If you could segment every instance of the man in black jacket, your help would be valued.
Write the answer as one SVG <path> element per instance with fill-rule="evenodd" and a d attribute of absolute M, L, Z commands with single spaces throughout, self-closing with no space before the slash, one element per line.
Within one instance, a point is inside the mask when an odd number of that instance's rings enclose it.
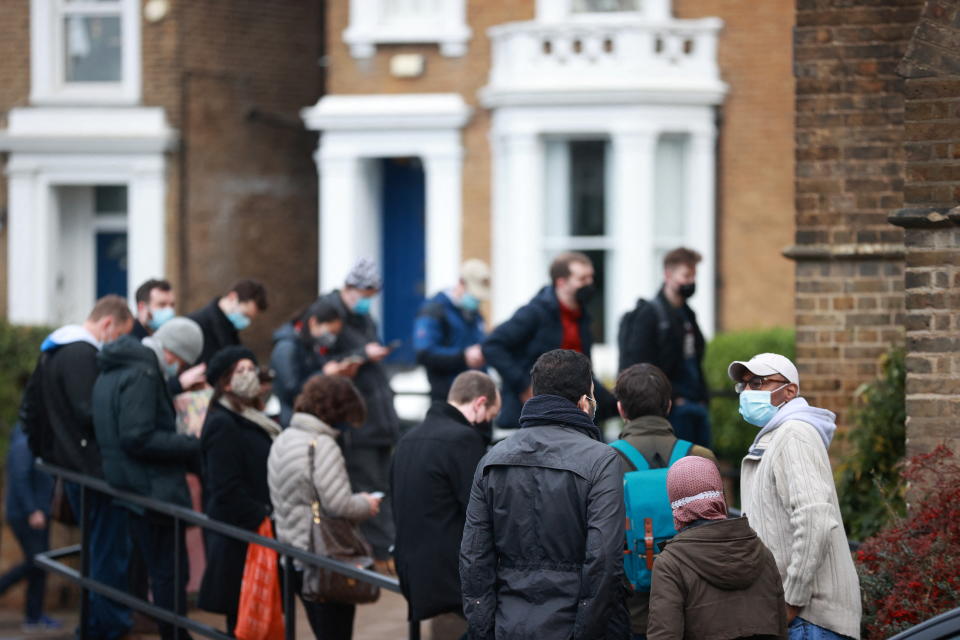
<path fill-rule="evenodd" d="M 701 259 L 700 253 L 684 248 L 678 248 L 668 252 L 664 259 L 664 283 L 657 296 L 651 301 L 641 300 L 633 311 L 627 313 L 621 321 L 619 336 L 619 372 L 634 364 L 647 363 L 655 365 L 667 375 L 673 389 L 672 406 L 669 418 L 677 437 L 710 448 L 711 440 L 709 417 L 707 411 L 708 391 L 702 370 L 705 342 L 694 313 L 686 302 L 696 290 L 696 267 Z"/>
<path fill-rule="evenodd" d="M 460 569 L 464 608 L 472 639 L 586 638 L 595 639 L 629 638 L 630 630 L 624 603 L 623 556 L 625 513 L 620 459 L 616 451 L 603 443 L 600 431 L 591 421 L 596 409 L 590 361 L 582 354 L 568 350 L 554 350 L 540 356 L 531 371 L 533 397 L 524 405 L 518 432 L 495 446 L 479 463 L 474 477 L 461 547 Z"/>
<path fill-rule="evenodd" d="M 362 257 L 351 269 L 345 280 L 344 287 L 319 298 L 335 306 L 343 319 L 343 326 L 327 355 L 329 361 L 339 363 L 341 375 L 351 376 L 366 404 L 368 420 L 358 429 L 345 432 L 341 443 L 353 491 L 365 492 L 388 492 L 390 455 L 399 433 L 399 420 L 393 404 L 394 395 L 381 362 L 392 350 L 380 343 L 376 324 L 370 315 L 372 300 L 380 291 L 381 279 L 374 261 Z M 393 571 L 389 549 L 394 544 L 394 528 L 389 501 L 384 501 L 378 515 L 362 522 L 360 528 L 373 548 L 378 567 L 388 573 Z"/>
<path fill-rule="evenodd" d="M 391 472 L 392 503 L 396 533 L 395 556 L 401 588 L 408 602 L 409 620 L 421 620 L 448 613 L 463 614 L 458 569 L 459 551 L 472 479 L 478 462 L 485 453 L 491 439 L 492 423 L 500 409 L 500 398 L 493 380 L 479 370 L 460 373 L 453 381 L 446 401 L 433 403 L 423 423 L 412 429 L 401 438 L 394 454 Z M 436 640 L 445 640 L 448 630 L 452 639 L 460 639 L 466 625 L 446 619 L 435 619 L 432 637 Z M 438 632 L 438 627 L 450 627 Z"/>
<path fill-rule="evenodd" d="M 558 255 L 552 263 L 549 272 L 551 284 L 543 288 L 529 303 L 517 310 L 511 318 L 498 326 L 483 343 L 482 350 L 487 363 L 495 368 L 503 381 L 503 408 L 497 424 L 505 428 L 517 428 L 522 404 L 531 397 L 530 368 L 540 355 L 554 349 L 569 349 L 590 356 L 592 346 L 591 317 L 586 307 L 595 290 L 593 284 L 594 268 L 588 256 L 579 252 L 566 252 Z M 595 382 L 601 420 L 616 414 L 615 399 L 597 380 Z"/>
<path fill-rule="evenodd" d="M 114 294 L 99 299 L 83 325 L 66 325 L 49 334 L 41 346 L 41 355 L 24 395 L 21 417 L 32 453 L 45 461 L 91 476 L 102 478 L 101 456 L 93 425 L 93 387 L 98 374 L 97 354 L 101 347 L 130 332 L 133 322 L 133 317 L 124 299 Z M 85 503 L 90 529 L 87 536 L 90 546 L 90 578 L 116 588 L 126 589 L 129 548 L 126 513 L 108 497 L 88 490 Z M 89 596 L 89 614 L 86 632 L 89 636 L 114 640 L 128 632 L 132 622 L 130 609 L 92 592 Z M 74 513 L 81 516 L 80 486 L 66 482 L 65 491 Z"/>
<path fill-rule="evenodd" d="M 161 501 L 191 508 L 191 501 L 185 479 L 186 470 L 199 470 L 200 441 L 197 437 L 176 432 L 176 416 L 164 374 L 176 375 L 180 369 L 196 362 L 202 349 L 202 331 L 195 322 L 186 318 L 173 318 L 148 339 L 149 347 L 132 336 L 125 336 L 105 347 L 98 356 L 101 372 L 94 387 L 94 423 L 102 454 L 105 479 L 114 487 Z M 186 612 L 186 586 L 189 575 L 184 534 L 180 530 L 180 583 L 174 584 L 174 563 L 175 527 L 171 517 L 130 506 L 129 526 L 148 571 L 154 603 L 167 610 L 174 610 L 174 593 L 179 595 L 179 613 Z M 174 627 L 168 623 L 160 623 L 161 638 L 189 637 L 183 632 L 176 636 Z"/>
<path fill-rule="evenodd" d="M 268 306 L 266 288 L 257 280 L 239 280 L 224 296 L 214 298 L 204 307 L 187 316 L 199 324 L 203 332 L 203 351 L 198 361 L 206 364 L 215 353 L 225 347 L 241 345 L 238 332 L 247 328 L 260 312 L 265 311 Z"/>

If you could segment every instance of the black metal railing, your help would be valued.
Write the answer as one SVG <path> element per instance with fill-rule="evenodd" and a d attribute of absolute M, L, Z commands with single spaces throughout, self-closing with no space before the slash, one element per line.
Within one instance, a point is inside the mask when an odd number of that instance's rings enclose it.
<path fill-rule="evenodd" d="M 293 585 L 293 560 L 335 572 L 399 593 L 400 587 L 396 579 L 297 548 L 217 520 L 187 508 L 116 489 L 100 479 L 37 460 L 37 468 L 51 475 L 78 485 L 80 490 L 80 511 L 77 518 L 81 528 L 81 543 L 37 554 L 34 560 L 41 568 L 58 574 L 79 585 L 82 590 L 80 625 L 80 639 L 85 640 L 88 636 L 89 606 L 87 592 L 94 592 L 177 628 L 218 640 L 235 640 L 227 633 L 178 613 L 186 603 L 179 602 L 180 589 L 175 589 L 173 611 L 163 608 L 126 592 L 90 578 L 90 550 L 87 542 L 90 529 L 89 511 L 86 507 L 87 492 L 92 491 L 110 496 L 117 500 L 168 516 L 174 521 L 174 585 L 180 585 L 181 555 L 186 552 L 180 543 L 183 526 L 197 526 L 230 538 L 267 547 L 279 553 L 283 569 L 283 596 L 286 640 L 293 640 L 296 636 L 296 595 Z M 420 640 L 419 622 L 411 621 L 409 625 L 409 640 Z M 63 563 L 60 559 L 80 555 L 80 571 Z"/>

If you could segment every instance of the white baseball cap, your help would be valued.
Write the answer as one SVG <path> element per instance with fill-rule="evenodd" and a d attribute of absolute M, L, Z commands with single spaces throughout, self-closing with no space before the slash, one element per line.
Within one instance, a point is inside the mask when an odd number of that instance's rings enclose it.
<path fill-rule="evenodd" d="M 775 374 L 780 374 L 788 381 L 797 385 L 799 390 L 799 376 L 797 368 L 791 360 L 782 355 L 771 353 L 763 353 L 753 356 L 749 361 L 733 361 L 728 368 L 728 376 L 736 383 L 742 382 L 744 372 L 749 372 L 759 376 L 767 376 Z"/>
<path fill-rule="evenodd" d="M 491 276 L 489 266 L 481 260 L 477 259 L 470 259 L 463 263 L 460 275 L 467 291 L 480 300 L 487 300 L 490 295 L 490 282 Z"/>

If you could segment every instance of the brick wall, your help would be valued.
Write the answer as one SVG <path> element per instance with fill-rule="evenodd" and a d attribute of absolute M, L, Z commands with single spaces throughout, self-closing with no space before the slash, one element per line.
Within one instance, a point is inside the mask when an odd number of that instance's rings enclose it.
<path fill-rule="evenodd" d="M 890 346 L 903 342 L 903 232 L 887 223 L 889 213 L 902 206 L 905 171 L 903 81 L 896 72 L 920 13 L 920 0 L 879 0 L 868 3 L 825 3 L 814 0 L 798 0 L 794 41 L 794 71 L 796 78 L 796 243 L 787 253 L 796 260 L 796 299 L 797 355 L 807 397 L 815 404 L 837 412 L 843 428 L 855 387 L 878 374 L 877 356 Z"/>
<path fill-rule="evenodd" d="M 960 200 L 960 9 L 955 2 L 928 0 L 900 69 L 905 78 L 906 179 L 904 208 L 891 217 L 891 221 L 905 228 L 906 259 L 907 401 L 908 455 L 928 451 L 943 441 L 960 451 L 960 436 L 956 428 L 956 416 L 960 414 L 960 208 L 956 207 Z"/>

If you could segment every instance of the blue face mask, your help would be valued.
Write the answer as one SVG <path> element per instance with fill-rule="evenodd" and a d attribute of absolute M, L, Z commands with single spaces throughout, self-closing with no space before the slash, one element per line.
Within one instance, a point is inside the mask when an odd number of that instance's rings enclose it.
<path fill-rule="evenodd" d="M 371 298 L 366 297 L 360 298 L 353 308 L 353 312 L 357 314 L 364 315 L 368 314 L 371 308 L 372 302 Z"/>
<path fill-rule="evenodd" d="M 779 410 L 779 406 L 774 406 L 771 402 L 771 396 L 773 392 L 781 389 L 788 385 L 784 385 L 773 391 L 751 390 L 746 390 L 740 393 L 739 403 L 740 405 L 739 411 L 744 420 L 758 427 L 764 427 Z"/>
<path fill-rule="evenodd" d="M 164 373 L 166 378 L 175 377 L 179 374 L 179 362 L 170 363 L 164 362 Z"/>
<path fill-rule="evenodd" d="M 174 317 L 175 313 L 173 307 L 165 307 L 160 309 L 151 311 L 151 317 L 148 324 L 151 329 L 155 331 L 161 327 L 165 323 Z"/>
<path fill-rule="evenodd" d="M 480 303 L 479 299 L 469 293 L 464 293 L 460 300 L 460 306 L 465 310 L 473 312 L 478 310 Z"/>
<path fill-rule="evenodd" d="M 247 316 L 240 311 L 234 311 L 227 315 L 227 317 L 238 332 L 248 328 L 251 322 Z"/>

